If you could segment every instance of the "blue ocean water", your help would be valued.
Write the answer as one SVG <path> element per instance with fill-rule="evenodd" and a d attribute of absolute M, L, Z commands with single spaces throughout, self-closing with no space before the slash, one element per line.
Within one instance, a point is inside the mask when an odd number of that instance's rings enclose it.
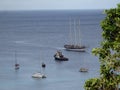
<path fill-rule="evenodd" d="M 99 76 L 99 65 L 98 58 L 92 55 L 91 52 L 92 48 L 97 47 L 100 45 L 100 41 L 102 40 L 101 34 L 102 30 L 100 26 L 100 23 L 102 19 L 104 19 L 103 11 L 101 10 L 61 10 L 57 11 L 55 10 L 49 11 L 45 10 L 47 11 L 1 11 L 0 14 L 0 90 L 84 90 L 84 84 L 87 79 L 97 77 Z M 75 19 L 79 19 L 80 21 L 81 39 L 83 44 L 87 46 L 86 51 L 87 52 L 70 52 L 65 50 L 63 46 L 64 46 L 64 44 L 68 43 L 69 37 L 69 20 L 70 18 Z M 47 78 L 45 79 L 35 79 L 31 77 L 33 73 L 37 72 L 38 71 L 42 71 L 41 70 L 40 66 L 42 61 L 46 63 L 46 68 L 42 70 L 47 76 Z M 53 57 L 54 53 L 55 55 L 56 50 L 61 50 L 65 56 L 69 58 L 69 61 L 63 62 L 56 62 Z M 18 62 L 20 65 L 20 69 L 16 71 L 14 68 L 15 60 L 15 50 L 17 53 L 17 58 Z M 89 69 L 88 73 L 83 73 L 79 72 L 80 67 L 85 67 Z"/>

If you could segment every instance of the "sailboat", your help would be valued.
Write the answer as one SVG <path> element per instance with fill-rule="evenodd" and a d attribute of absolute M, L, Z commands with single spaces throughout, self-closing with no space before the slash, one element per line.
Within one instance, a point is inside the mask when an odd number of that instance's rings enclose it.
<path fill-rule="evenodd" d="M 35 78 L 46 78 L 46 75 L 40 72 L 37 72 L 33 74 L 32 77 Z"/>
<path fill-rule="evenodd" d="M 40 71 L 40 72 L 37 72 L 32 75 L 33 78 L 46 78 L 46 75 L 41 72 L 41 70 L 46 67 L 46 64 L 42 62 L 41 64 Z"/>
<path fill-rule="evenodd" d="M 69 51 L 73 51 L 84 52 L 85 50 L 85 46 L 81 45 L 81 39 L 80 35 L 81 37 L 80 32 L 80 19 L 79 22 L 76 22 L 74 19 L 74 24 L 71 23 L 71 19 L 70 21 L 70 32 L 69 37 L 70 35 L 69 39 L 70 37 L 70 44 L 66 44 L 65 43 L 64 48 Z M 72 28 L 72 26 L 73 26 L 73 27 Z"/>
<path fill-rule="evenodd" d="M 88 72 L 88 68 L 84 66 L 85 67 L 82 66 L 79 70 L 79 72 Z M 86 64 L 85 63 L 84 58 L 83 60 L 83 64 L 82 65 Z"/>
<path fill-rule="evenodd" d="M 44 61 L 42 61 L 42 66 L 41 64 L 42 68 L 45 68 L 46 67 L 46 63 L 45 65 Z M 43 58 L 40 60 L 45 60 Z M 41 57 L 42 57 L 42 56 L 41 55 Z"/>
<path fill-rule="evenodd" d="M 17 55 L 15 50 L 15 70 L 17 70 L 21 67 L 20 66 L 17 61 Z"/>

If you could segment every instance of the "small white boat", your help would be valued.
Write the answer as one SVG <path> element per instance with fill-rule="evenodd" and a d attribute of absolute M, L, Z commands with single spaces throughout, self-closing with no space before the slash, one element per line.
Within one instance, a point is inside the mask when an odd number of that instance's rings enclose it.
<path fill-rule="evenodd" d="M 33 74 L 32 77 L 35 78 L 46 78 L 46 75 L 43 74 L 39 72 L 37 72 Z"/>
<path fill-rule="evenodd" d="M 88 72 L 88 69 L 86 68 L 80 68 L 79 72 Z"/>

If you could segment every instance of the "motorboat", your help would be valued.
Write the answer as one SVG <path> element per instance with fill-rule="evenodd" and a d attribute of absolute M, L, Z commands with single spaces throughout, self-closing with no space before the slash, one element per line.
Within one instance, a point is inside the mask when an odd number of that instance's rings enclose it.
<path fill-rule="evenodd" d="M 68 58 L 66 56 L 65 58 L 61 51 L 57 51 L 55 55 L 54 56 L 55 60 L 64 61 L 68 61 Z"/>

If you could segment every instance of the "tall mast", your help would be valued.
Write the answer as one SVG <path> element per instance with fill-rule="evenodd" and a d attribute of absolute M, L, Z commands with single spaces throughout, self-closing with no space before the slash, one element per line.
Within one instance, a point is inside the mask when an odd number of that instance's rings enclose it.
<path fill-rule="evenodd" d="M 15 68 L 16 70 L 19 69 L 19 65 L 17 61 L 17 55 L 15 50 Z"/>
<path fill-rule="evenodd" d="M 69 33 L 70 43 L 72 46 L 73 42 L 72 37 L 72 33 L 71 24 L 72 26 L 71 20 L 71 16 L 69 22 L 70 27 L 68 28 L 70 28 L 69 31 L 70 29 Z"/>
<path fill-rule="evenodd" d="M 79 38 L 78 36 L 79 42 L 78 44 L 81 46 L 81 38 L 80 27 L 80 20 L 79 18 L 78 27 L 78 34 Z"/>
<path fill-rule="evenodd" d="M 15 64 L 17 64 L 17 55 L 15 50 Z"/>
<path fill-rule="evenodd" d="M 77 37 L 76 30 L 76 23 L 74 18 L 74 34 L 75 32 L 74 37 L 74 42 L 75 40 L 74 44 L 76 45 L 77 43 L 77 39 L 76 35 Z"/>

